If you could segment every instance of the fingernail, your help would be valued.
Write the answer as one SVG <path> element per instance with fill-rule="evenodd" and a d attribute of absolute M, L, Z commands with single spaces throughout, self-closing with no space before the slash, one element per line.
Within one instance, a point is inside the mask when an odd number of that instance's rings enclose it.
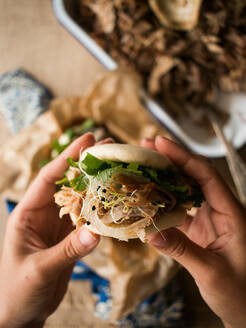
<path fill-rule="evenodd" d="M 163 141 L 167 139 L 166 137 L 158 135 L 156 138 L 156 140 Z"/>
<path fill-rule="evenodd" d="M 89 136 L 93 136 L 94 138 L 94 134 L 91 132 L 88 132 L 84 133 L 84 135 Z"/>
<path fill-rule="evenodd" d="M 150 235 L 148 238 L 149 243 L 153 246 L 159 248 L 164 248 L 168 247 L 168 241 L 166 233 L 163 230 L 161 233 L 153 234 L 155 235 Z"/>
<path fill-rule="evenodd" d="M 143 138 L 142 140 L 146 142 L 152 142 L 154 140 L 150 138 Z"/>
<path fill-rule="evenodd" d="M 95 142 L 95 137 L 93 133 L 92 132 L 88 132 L 86 133 L 82 136 L 90 139 L 91 139 L 91 141 Z"/>
<path fill-rule="evenodd" d="M 92 246 L 97 243 L 98 239 L 98 238 L 88 230 L 85 228 L 81 228 L 79 233 L 79 237 L 80 241 L 83 245 L 89 247 L 87 246 Z"/>
<path fill-rule="evenodd" d="M 106 141 L 109 142 L 115 143 L 115 139 L 113 138 L 107 138 Z"/>

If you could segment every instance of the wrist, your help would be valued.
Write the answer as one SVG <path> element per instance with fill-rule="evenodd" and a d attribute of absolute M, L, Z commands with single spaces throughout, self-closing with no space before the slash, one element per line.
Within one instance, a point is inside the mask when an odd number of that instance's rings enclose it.
<path fill-rule="evenodd" d="M 231 326 L 225 323 L 224 324 L 224 328 L 233 328 Z"/>
<path fill-rule="evenodd" d="M 40 322 L 42 321 L 33 321 L 29 323 L 27 323 L 27 324 L 20 327 L 18 328 L 42 328 L 44 324 L 44 321 Z"/>
<path fill-rule="evenodd" d="M 227 323 L 223 321 L 222 320 L 224 327 L 225 328 L 239 328 L 240 327 L 241 328 L 243 326 L 239 325 L 232 325 Z"/>
<path fill-rule="evenodd" d="M 6 320 L 2 318 L 0 318 L 0 328 L 42 328 L 44 324 L 44 321 L 38 321 L 34 320 L 30 322 L 26 323 L 21 323 L 19 322 L 17 323 L 10 319 L 11 320 Z"/>

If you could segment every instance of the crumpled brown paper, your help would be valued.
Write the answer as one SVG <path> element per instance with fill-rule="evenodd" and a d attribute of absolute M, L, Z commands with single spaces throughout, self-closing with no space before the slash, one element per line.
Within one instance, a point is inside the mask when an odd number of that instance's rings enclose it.
<path fill-rule="evenodd" d="M 110 320 L 114 322 L 127 314 L 133 312 L 139 303 L 167 284 L 177 271 L 177 266 L 171 258 L 160 254 L 147 244 L 142 243 L 139 239 L 131 240 L 127 242 L 123 242 L 112 238 L 103 237 L 97 250 L 82 260 L 92 268 L 96 270 L 98 274 L 106 278 L 110 281 L 111 292 L 113 300 L 112 309 L 110 316 Z"/>
<path fill-rule="evenodd" d="M 52 140 L 62 133 L 61 128 L 52 112 L 48 111 L 39 117 L 32 125 L 25 129 L 19 134 L 11 138 L 0 150 L 0 171 L 5 173 L 0 175 L 0 192 L 2 196 L 13 201 L 19 201 L 22 197 L 25 191 L 39 170 L 39 165 L 40 159 L 47 157 L 49 153 Z"/>
<path fill-rule="evenodd" d="M 13 201 L 20 201 L 29 184 L 38 172 L 40 160 L 47 157 L 51 149 L 51 141 L 62 133 L 63 130 L 73 123 L 84 118 L 92 117 L 94 121 L 100 125 L 105 125 L 111 134 L 124 143 L 138 144 L 143 137 L 153 138 L 156 134 L 168 134 L 149 114 L 143 107 L 139 101 L 138 95 L 141 83 L 139 77 L 131 71 L 120 69 L 101 76 L 94 84 L 85 97 L 75 97 L 59 98 L 52 101 L 49 111 L 43 114 L 29 127 L 23 130 L 3 146 L 0 151 L 0 170 L 6 174 L 0 176 L 0 194 Z"/>
<path fill-rule="evenodd" d="M 130 70 L 121 68 L 121 69 L 107 73 L 98 78 L 87 95 L 81 103 L 81 112 L 91 115 L 98 123 L 105 124 L 110 132 L 125 143 L 138 144 L 143 137 L 152 138 L 159 134 L 163 135 L 167 135 L 167 131 L 159 125 L 159 124 L 146 110 L 139 101 L 139 96 L 141 84 L 141 80 L 137 74 Z"/>
<path fill-rule="evenodd" d="M 166 131 L 158 125 L 142 106 L 138 96 L 141 84 L 138 76 L 127 70 L 119 70 L 107 73 L 98 79 L 85 97 L 72 97 L 54 100 L 51 105 L 50 110 L 38 118 L 35 123 L 10 140 L 0 151 L 0 170 L 6 174 L 0 176 L 0 193 L 12 200 L 19 201 L 30 183 L 38 172 L 40 160 L 48 156 L 52 139 L 59 136 L 63 130 L 77 120 L 89 117 L 93 118 L 99 125 L 105 125 L 109 132 L 119 140 L 126 143 L 138 144 L 143 137 L 153 138 L 158 134 L 167 135 Z M 96 272 L 110 281 L 113 303 L 110 321 L 114 321 L 133 311 L 139 303 L 165 285 L 175 274 L 177 267 L 171 259 L 160 254 L 147 244 L 143 244 L 138 240 L 132 240 L 127 243 L 104 237 L 95 251 L 83 260 Z M 77 293 L 83 293 L 83 284 L 81 281 L 80 289 Z M 75 307 L 72 302 L 70 306 Z"/>

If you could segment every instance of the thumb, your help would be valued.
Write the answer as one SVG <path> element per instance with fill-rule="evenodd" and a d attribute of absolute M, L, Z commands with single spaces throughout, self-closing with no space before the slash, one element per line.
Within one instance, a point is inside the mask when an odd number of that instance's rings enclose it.
<path fill-rule="evenodd" d="M 150 244 L 156 248 L 162 253 L 166 255 L 170 256 L 186 268 L 195 279 L 207 272 L 211 264 L 212 260 L 213 254 L 193 242 L 183 233 L 179 230 L 174 228 L 170 228 L 159 233 L 153 234 L 148 236 L 148 240 Z"/>
<path fill-rule="evenodd" d="M 40 264 L 47 275 L 48 276 L 52 277 L 53 274 L 56 275 L 61 272 L 72 264 L 76 261 L 83 257 L 87 255 L 96 247 L 99 242 L 99 236 L 90 231 L 85 227 L 81 227 L 78 232 L 73 231 L 63 240 L 58 244 L 44 251 L 42 259 L 42 264 Z"/>

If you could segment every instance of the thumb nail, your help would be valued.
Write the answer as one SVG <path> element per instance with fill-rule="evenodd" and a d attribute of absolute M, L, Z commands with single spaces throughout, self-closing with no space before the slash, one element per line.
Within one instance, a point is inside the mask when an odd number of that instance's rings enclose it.
<path fill-rule="evenodd" d="M 168 242 L 167 235 L 163 230 L 161 233 L 157 233 L 149 236 L 148 239 L 149 243 L 153 246 L 159 248 L 167 248 L 169 243 Z"/>
<path fill-rule="evenodd" d="M 83 245 L 87 247 L 91 247 L 95 245 L 98 241 L 98 238 L 92 233 L 87 229 L 85 228 L 81 228 L 79 233 L 79 237 L 80 241 Z"/>
<path fill-rule="evenodd" d="M 160 141 L 164 141 L 168 139 L 169 138 L 164 137 L 166 136 L 159 135 L 156 137 L 156 141 L 159 140 Z"/>

